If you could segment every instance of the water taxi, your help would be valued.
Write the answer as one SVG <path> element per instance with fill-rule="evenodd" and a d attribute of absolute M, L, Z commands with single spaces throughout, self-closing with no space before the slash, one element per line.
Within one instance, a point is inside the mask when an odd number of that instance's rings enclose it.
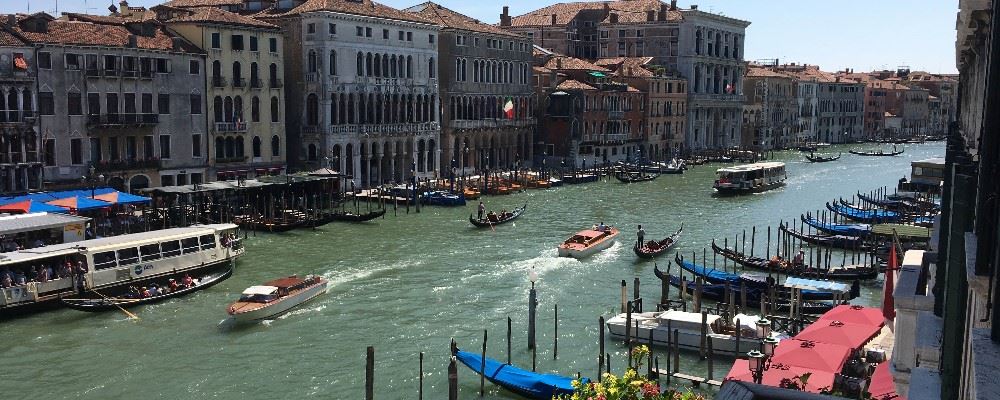
<path fill-rule="evenodd" d="M 603 229 L 597 227 L 581 231 L 571 237 L 558 246 L 558 255 L 561 257 L 584 258 L 610 247 L 614 244 L 616 236 L 620 233 L 618 229 L 610 226 Z"/>
<path fill-rule="evenodd" d="M 763 162 L 723 168 L 717 170 L 718 179 L 714 181 L 714 188 L 719 194 L 728 195 L 755 193 L 766 191 L 782 186 L 787 178 L 785 164 L 781 162 Z"/>
<path fill-rule="evenodd" d="M 681 349 L 692 350 L 700 350 L 702 345 L 702 332 L 712 339 L 714 353 L 735 356 L 741 355 L 752 349 L 758 348 L 761 338 L 756 337 L 756 331 L 753 327 L 759 317 L 738 314 L 735 319 L 739 320 L 741 326 L 738 330 L 731 326 L 726 326 L 724 319 L 719 315 L 695 313 L 676 310 L 670 310 L 661 312 L 653 312 L 633 313 L 629 323 L 627 314 L 621 313 L 606 321 L 606 326 L 611 337 L 617 339 L 624 339 L 626 331 L 626 323 L 630 325 L 631 337 L 634 342 L 667 347 L 668 341 L 673 344 L 673 339 L 667 337 L 671 329 L 677 331 L 677 344 Z M 652 333 L 652 342 L 649 341 Z"/>
<path fill-rule="evenodd" d="M 62 298 L 71 297 L 76 299 L 125 297 L 130 287 L 164 283 L 171 279 L 182 279 L 185 275 L 202 276 L 232 268 L 237 258 L 244 254 L 242 243 L 236 235 L 237 224 L 213 224 L 161 230 L 53 245 L 0 254 L 0 274 L 10 273 L 16 277 L 13 286 L 0 289 L 0 316 L 17 314 L 59 304 Z M 47 277 L 28 281 L 24 276 L 30 269 L 45 269 Z"/>
<path fill-rule="evenodd" d="M 243 322 L 273 318 L 326 292 L 328 281 L 318 276 L 309 276 L 302 278 L 291 276 L 273 280 L 257 286 L 252 286 L 243 291 L 240 299 L 229 306 L 227 312 L 237 321 Z"/>

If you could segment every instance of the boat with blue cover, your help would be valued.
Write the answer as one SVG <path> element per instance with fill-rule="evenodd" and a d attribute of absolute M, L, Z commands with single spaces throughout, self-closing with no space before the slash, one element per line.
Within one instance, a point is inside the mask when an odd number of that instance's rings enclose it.
<path fill-rule="evenodd" d="M 676 254 L 675 263 L 683 269 L 711 284 L 725 285 L 727 283 L 732 287 L 738 288 L 742 284 L 747 287 L 766 289 L 772 284 L 768 282 L 766 276 L 759 274 L 739 274 L 722 271 L 686 261 L 680 256 Z M 804 300 L 830 300 L 835 299 L 837 294 L 832 291 L 809 289 L 803 289 L 802 294 Z M 787 298 L 788 288 L 783 285 L 775 285 L 778 289 L 778 295 Z M 818 287 L 827 285 L 828 281 L 816 281 L 810 280 L 810 284 Z M 849 298 L 857 297 L 859 293 L 851 288 Z M 654 266 L 654 270 L 658 272 L 658 267 Z M 844 285 L 838 283 L 835 285 Z"/>
<path fill-rule="evenodd" d="M 677 276 L 666 274 L 656 268 L 654 272 L 658 278 L 674 287 L 684 289 L 686 293 L 693 296 L 698 289 L 698 285 L 695 281 L 683 280 Z M 725 303 L 731 300 L 726 298 L 727 286 L 723 284 L 701 284 L 701 299 Z M 835 304 L 831 302 L 804 301 L 800 309 L 803 314 L 821 314 L 833 308 Z M 766 299 L 766 289 L 746 287 L 746 307 L 759 309 L 762 295 Z M 776 305 L 775 309 L 768 308 L 770 312 L 785 312 L 789 310 L 790 304 L 786 299 L 782 299 Z M 729 286 L 728 291 L 734 299 L 741 299 L 743 295 L 739 287 Z"/>
<path fill-rule="evenodd" d="M 476 373 L 484 375 L 487 380 L 516 394 L 530 399 L 549 400 L 557 396 L 572 395 L 575 390 L 572 385 L 573 378 L 550 374 L 545 374 L 528 371 L 485 357 L 485 368 L 483 368 L 484 358 L 479 354 L 460 350 L 452 344 L 452 353 L 455 358 Z M 589 378 L 582 378 L 580 383 L 590 383 Z"/>
<path fill-rule="evenodd" d="M 870 249 L 862 237 L 856 236 L 821 234 L 809 234 L 790 228 L 783 223 L 778 226 L 780 231 L 803 242 L 818 246 L 851 250 L 865 250 Z"/>
<path fill-rule="evenodd" d="M 869 235 L 871 232 L 871 225 L 867 224 L 839 224 L 823 222 L 809 215 L 800 215 L 801 221 L 806 224 L 821 232 L 833 235 L 839 235 L 859 237 L 863 237 Z"/>
<path fill-rule="evenodd" d="M 907 222 L 923 226 L 929 225 L 933 223 L 933 217 L 927 212 L 921 210 L 911 211 L 902 211 L 887 210 L 880 208 L 864 208 L 853 204 L 841 198 L 839 206 L 840 209 L 855 213 L 874 213 L 873 220 L 879 223 L 898 223 Z M 895 218 L 889 217 L 893 214 L 897 215 Z"/>
<path fill-rule="evenodd" d="M 431 191 L 427 192 L 424 192 L 421 198 L 421 202 L 428 205 L 451 206 L 464 206 L 466 203 L 466 197 L 462 194 L 456 194 L 445 191 Z"/>
<path fill-rule="evenodd" d="M 878 209 L 862 209 L 855 207 L 842 204 L 832 204 L 827 202 L 825 208 L 850 220 L 866 223 L 889 222 L 898 222 L 901 218 L 900 213 L 894 211 Z"/>

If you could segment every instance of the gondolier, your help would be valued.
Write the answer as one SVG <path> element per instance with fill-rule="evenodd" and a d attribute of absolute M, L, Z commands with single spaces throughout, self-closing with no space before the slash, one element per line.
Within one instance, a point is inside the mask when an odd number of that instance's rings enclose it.
<path fill-rule="evenodd" d="M 643 246 L 645 232 L 641 225 L 638 225 L 637 238 L 636 246 L 639 247 Z"/>
<path fill-rule="evenodd" d="M 483 219 L 486 208 L 483 202 L 481 201 L 480 200 L 478 207 L 478 219 L 481 220 Z"/>

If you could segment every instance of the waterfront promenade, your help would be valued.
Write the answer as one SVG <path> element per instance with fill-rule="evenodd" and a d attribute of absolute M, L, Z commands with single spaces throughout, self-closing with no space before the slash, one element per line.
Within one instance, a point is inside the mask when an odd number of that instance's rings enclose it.
<path fill-rule="evenodd" d="M 666 236 L 684 222 L 685 232 L 676 250 L 684 254 L 699 253 L 716 238 L 732 237 L 755 224 L 759 229 L 822 207 L 827 200 L 888 185 L 909 174 L 909 162 L 944 154 L 943 142 L 908 146 L 900 157 L 859 157 L 847 154 L 848 146 L 833 148 L 845 156 L 834 163 L 809 164 L 799 152 L 775 152 L 775 159 L 789 163 L 787 187 L 755 196 L 713 198 L 711 184 L 717 164 L 693 167 L 683 175 L 665 175 L 652 182 L 624 185 L 615 180 L 484 198 L 489 209 L 512 208 L 528 202 L 528 213 L 514 223 L 491 230 L 474 230 L 466 221 L 477 202 L 461 208 L 423 207 L 419 213 L 392 215 L 369 224 L 329 224 L 318 229 L 252 237 L 233 277 L 210 290 L 135 310 L 141 319 L 133 323 L 119 313 L 89 314 L 63 310 L 2 322 L 8 345 L 3 351 L 5 391 L 43 398 L 307 398 L 361 399 L 363 393 L 365 346 L 375 346 L 377 399 L 416 398 L 418 352 L 425 352 L 425 398 L 444 398 L 446 391 L 448 343 L 453 336 L 464 348 L 478 348 L 484 327 L 490 330 L 490 356 L 504 359 L 506 319 L 510 315 L 514 326 L 514 363 L 531 368 L 525 333 L 529 269 L 539 273 L 538 371 L 593 376 L 596 371 L 598 317 L 617 313 L 620 281 L 641 278 L 643 297 L 659 297 L 652 261 L 638 261 L 630 250 L 636 224 L 643 224 L 649 238 Z M 319 273 L 332 281 L 329 294 L 276 320 L 251 326 L 234 326 L 225 320 L 225 308 L 246 286 L 291 273 Z M 555 246 L 574 232 L 601 221 L 623 229 L 618 245 L 584 261 L 557 258 Z M 476 397 L 480 380 L 466 369 L 458 370 L 462 399 Z M 863 286 L 859 304 L 879 306 L 881 285 L 874 283 Z M 552 360 L 552 305 L 559 304 L 559 358 Z M 622 345 L 608 341 L 613 371 L 621 373 L 624 361 Z M 704 364 L 685 353 L 680 362 L 691 374 L 704 375 Z M 487 384 L 487 398 L 514 398 L 508 393 Z M 716 376 L 723 376 L 729 364 L 716 360 Z M 659 260 L 661 266 L 673 257 L 669 254 Z M 38 381 L 59 381 L 45 386 Z"/>

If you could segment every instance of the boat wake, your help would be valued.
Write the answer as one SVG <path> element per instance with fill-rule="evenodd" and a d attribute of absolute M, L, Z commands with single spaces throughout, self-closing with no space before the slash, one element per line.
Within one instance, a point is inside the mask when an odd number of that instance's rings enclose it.
<path fill-rule="evenodd" d="M 347 271 L 335 270 L 330 270 L 320 274 L 325 279 L 329 281 L 327 293 L 334 287 L 347 283 L 368 278 L 374 275 L 385 272 L 395 270 L 402 270 L 422 265 L 424 262 L 417 260 L 404 260 L 389 265 L 381 264 L 364 265 Z"/>
<path fill-rule="evenodd" d="M 294 316 L 323 311 L 327 307 L 324 303 L 323 305 L 317 305 L 309 307 L 302 307 L 288 312 L 281 315 L 274 319 L 275 320 L 282 320 Z M 265 324 L 269 323 L 274 320 L 266 320 L 264 322 Z"/>

